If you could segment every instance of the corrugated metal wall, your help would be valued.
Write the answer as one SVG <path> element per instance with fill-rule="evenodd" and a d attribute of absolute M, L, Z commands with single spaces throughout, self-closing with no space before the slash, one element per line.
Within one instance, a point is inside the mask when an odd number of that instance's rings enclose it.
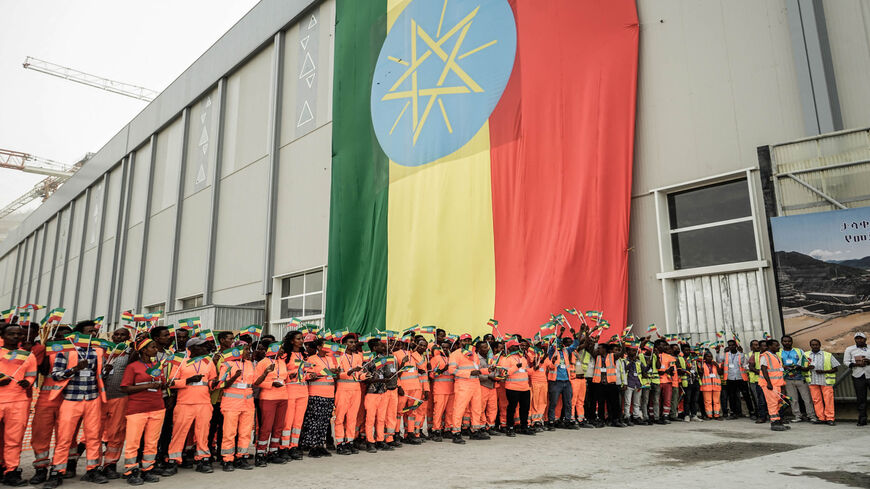
<path fill-rule="evenodd" d="M 728 339 L 734 331 L 744 341 L 761 338 L 764 331 L 770 331 L 770 326 L 762 295 L 764 291 L 761 272 L 757 271 L 709 275 L 674 280 L 677 302 L 676 329 L 673 333 L 691 336 L 693 342 L 716 339 L 715 331 L 726 331 Z"/>
<path fill-rule="evenodd" d="M 213 306 L 205 306 L 169 313 L 164 317 L 164 324 L 177 324 L 178 320 L 193 317 L 199 317 L 204 327 L 216 331 L 236 331 L 243 327 L 253 324 L 264 324 L 265 313 L 264 309 L 255 307 L 211 305 Z"/>

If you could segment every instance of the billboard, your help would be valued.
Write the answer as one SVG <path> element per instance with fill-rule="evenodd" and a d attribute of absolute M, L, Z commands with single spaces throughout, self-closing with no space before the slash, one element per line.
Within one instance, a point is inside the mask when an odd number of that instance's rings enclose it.
<path fill-rule="evenodd" d="M 823 350 L 842 351 L 853 343 L 852 336 L 855 331 L 866 331 L 870 318 L 870 207 L 773 218 L 771 222 L 774 245 L 779 298 L 785 332 L 794 338 L 796 346 L 807 349 L 810 340 L 817 337 L 822 343 Z"/>

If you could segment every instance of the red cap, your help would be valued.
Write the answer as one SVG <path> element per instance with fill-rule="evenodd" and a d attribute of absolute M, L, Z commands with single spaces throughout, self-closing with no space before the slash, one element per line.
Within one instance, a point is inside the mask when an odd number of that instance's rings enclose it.
<path fill-rule="evenodd" d="M 509 340 L 506 344 L 506 348 L 509 348 L 515 346 L 519 346 L 520 344 L 517 340 L 513 339 L 511 340 Z"/>
<path fill-rule="evenodd" d="M 312 333 L 309 333 L 304 336 L 303 341 L 304 343 L 313 342 L 317 340 L 317 339 L 316 335 Z"/>
<path fill-rule="evenodd" d="M 461 340 L 470 339 L 468 340 L 472 339 L 471 335 L 467 333 L 463 334 L 461 334 L 459 338 Z"/>

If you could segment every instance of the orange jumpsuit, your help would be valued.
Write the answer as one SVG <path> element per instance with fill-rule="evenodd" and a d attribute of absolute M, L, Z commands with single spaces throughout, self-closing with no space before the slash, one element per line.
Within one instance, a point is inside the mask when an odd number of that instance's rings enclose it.
<path fill-rule="evenodd" d="M 209 458 L 208 437 L 209 427 L 213 409 L 209 388 L 209 383 L 215 379 L 217 375 L 212 361 L 209 357 L 194 362 L 186 361 L 170 377 L 175 376 L 175 389 L 177 389 L 177 399 L 173 415 L 172 434 L 168 449 L 168 460 L 181 463 L 187 435 L 193 424 L 196 449 L 194 459 L 198 461 Z M 193 383 L 187 383 L 187 379 L 196 375 L 204 375 L 200 381 Z"/>
<path fill-rule="evenodd" d="M 52 434 L 57 441 L 58 416 L 63 397 L 58 395 L 52 397 L 51 391 L 62 391 L 64 383 L 53 380 L 48 374 L 43 379 L 37 399 L 31 424 L 31 443 L 34 453 L 34 459 L 33 464 L 34 468 L 48 468 L 51 462 L 51 446 Z M 77 445 L 71 445 L 68 454 L 68 461 L 76 461 L 78 457 Z M 47 351 L 49 374 L 57 354 Z M 120 434 L 120 443 L 123 444 L 123 429 Z M 122 419 L 126 412 L 122 411 L 121 415 Z M 120 457 L 120 446 L 117 453 Z"/>
<path fill-rule="evenodd" d="M 102 360 L 102 354 L 94 352 L 93 348 L 77 348 L 76 352 L 69 351 L 64 353 L 59 353 L 55 358 L 56 362 L 62 354 L 67 361 L 66 371 L 70 376 L 57 380 L 62 389 L 49 391 L 50 400 L 60 396 L 63 400 L 58 411 L 58 435 L 52 462 L 53 470 L 65 474 L 70 451 L 77 447 L 73 439 L 78 430 L 79 422 L 82 425 L 85 439 L 87 456 L 87 471 L 101 466 L 102 405 L 105 401 L 105 389 L 101 375 L 103 365 Z M 76 375 L 72 370 L 78 363 L 80 356 L 95 355 L 96 368 L 93 370 L 87 369 L 83 371 L 95 377 L 98 396 L 90 400 L 68 400 L 64 395 L 67 386 Z"/>
<path fill-rule="evenodd" d="M 462 416 L 470 405 L 471 415 L 471 425 L 472 431 L 481 430 L 484 426 L 482 413 L 480 384 L 477 376 L 472 376 L 471 372 L 478 369 L 481 375 L 488 375 L 488 368 L 480 363 L 478 355 L 472 351 L 467 353 L 460 349 L 451 353 L 448 365 L 448 372 L 454 375 L 454 408 L 452 426 L 452 432 L 455 434 L 460 432 L 462 423 Z"/>
<path fill-rule="evenodd" d="M 281 448 L 286 449 L 298 447 L 303 422 L 309 396 L 307 383 L 304 378 L 304 371 L 300 370 L 296 362 L 305 361 L 302 352 L 291 352 L 285 357 L 288 371 L 287 392 L 288 402 L 285 414 L 284 428 L 281 434 Z"/>
<path fill-rule="evenodd" d="M 431 379 L 431 386 L 433 413 L 433 423 L 430 429 L 439 430 L 451 430 L 452 426 L 453 406 L 454 377 L 445 369 L 448 365 L 448 359 L 442 352 L 437 351 L 430 361 L 430 366 L 429 375 Z M 436 370 L 440 372 L 436 374 Z"/>
<path fill-rule="evenodd" d="M 491 383 L 492 387 L 487 387 L 484 382 L 481 382 L 481 406 L 483 421 L 486 430 L 494 428 L 496 419 L 498 414 L 498 396 L 494 378 Z M 478 354 L 479 363 L 483 364 L 487 364 L 488 360 Z"/>
<path fill-rule="evenodd" d="M 548 396 L 548 387 L 545 361 L 541 361 L 543 354 L 527 353 L 527 360 L 531 366 L 535 360 L 539 360 L 539 364 L 537 368 L 530 368 L 529 372 L 531 393 L 531 398 L 529 420 L 530 425 L 537 423 L 543 423 L 544 415 L 547 410 Z"/>
<path fill-rule="evenodd" d="M 159 439 L 165 415 L 164 403 L 161 392 L 155 388 L 149 388 L 138 392 L 129 394 L 126 413 L 125 440 L 125 467 L 124 474 L 128 476 L 136 469 L 146 472 L 153 470 L 155 466 Z M 121 385 L 129 387 L 161 381 L 165 378 L 162 372 L 156 377 L 150 374 L 147 369 L 153 365 L 138 361 L 127 366 L 125 370 Z M 142 454 L 141 465 L 138 460 L 138 451 L 140 447 L 140 441 L 142 445 Z"/>
<path fill-rule="evenodd" d="M 767 388 L 768 383 L 763 374 L 759 375 L 758 379 L 758 383 L 762 390 L 767 405 L 769 418 L 772 423 L 780 421 L 779 411 L 781 402 L 781 389 L 785 384 L 783 367 L 780 359 L 774 354 L 770 352 L 763 352 L 761 358 L 762 364 L 767 366 L 768 375 L 770 379 L 771 390 Z"/>
<path fill-rule="evenodd" d="M 361 399 L 360 381 L 364 378 L 360 370 L 349 376 L 347 372 L 357 367 L 361 367 L 363 363 L 361 353 L 355 353 L 349 354 L 345 353 L 338 358 L 338 366 L 341 370 L 337 380 L 335 395 L 335 420 L 334 424 L 335 438 L 335 443 L 339 444 L 351 442 L 355 439 L 359 429 L 358 423 Z"/>
<path fill-rule="evenodd" d="M 419 437 L 422 427 L 426 409 L 421 405 L 410 411 L 402 413 L 404 408 L 413 404 L 418 400 L 422 400 L 424 391 L 428 392 L 429 387 L 428 382 L 420 382 L 426 375 L 426 357 L 416 352 L 395 351 L 396 362 L 400 362 L 407 355 L 408 360 L 399 376 L 399 384 L 403 389 L 405 395 L 398 398 L 397 403 L 397 420 L 404 418 L 405 426 L 405 431 L 408 436 Z M 424 373 L 420 374 L 421 369 Z"/>
<path fill-rule="evenodd" d="M 708 416 L 715 418 L 721 417 L 721 381 L 720 376 L 721 370 L 718 364 L 714 363 L 708 366 L 706 363 L 702 363 L 702 376 L 699 380 L 700 384 L 700 391 L 703 397 L 705 410 Z"/>
<path fill-rule="evenodd" d="M 250 454 L 250 449 L 254 419 L 254 408 L 252 384 L 255 379 L 253 364 L 245 359 L 236 361 L 225 361 L 221 366 L 219 378 L 225 381 L 233 377 L 236 371 L 242 370 L 242 374 L 229 387 L 223 388 L 223 396 L 221 400 L 221 411 L 224 417 L 223 432 L 223 438 L 220 452 L 224 462 L 232 462 L 236 457 L 240 458 Z"/>
<path fill-rule="evenodd" d="M 6 354 L 9 350 L 0 347 L 0 371 L 4 378 L 12 378 L 9 383 L 0 387 L 0 420 L 3 424 L 3 458 L 7 473 L 19 468 L 22 442 L 28 420 L 30 401 L 28 394 L 29 389 L 23 388 L 17 383 L 22 380 L 28 381 L 31 385 L 36 381 L 37 373 L 36 357 L 30 353 L 22 362 L 2 359 L 2 355 Z"/>
<path fill-rule="evenodd" d="M 274 358 L 265 358 L 256 365 L 254 379 L 259 379 L 270 365 L 275 365 L 274 370 L 265 375 L 263 382 L 259 386 L 260 416 L 257 440 L 257 454 L 262 454 L 276 452 L 280 447 L 281 436 L 285 423 L 287 403 L 287 394 L 286 385 L 288 372 L 286 364 L 282 360 Z M 275 386 L 276 381 L 281 386 Z"/>

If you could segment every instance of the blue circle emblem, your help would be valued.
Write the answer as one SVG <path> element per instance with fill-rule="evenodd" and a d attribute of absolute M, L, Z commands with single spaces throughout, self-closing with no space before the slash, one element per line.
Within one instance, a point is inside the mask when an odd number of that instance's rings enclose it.
<path fill-rule="evenodd" d="M 404 166 L 420 166 L 452 153 L 464 146 L 481 128 L 493 111 L 505 88 L 512 72 L 516 50 L 516 28 L 512 10 L 506 0 L 414 0 L 402 12 L 392 27 L 381 49 L 374 73 L 371 94 L 371 109 L 373 126 L 380 145 L 390 159 Z"/>

